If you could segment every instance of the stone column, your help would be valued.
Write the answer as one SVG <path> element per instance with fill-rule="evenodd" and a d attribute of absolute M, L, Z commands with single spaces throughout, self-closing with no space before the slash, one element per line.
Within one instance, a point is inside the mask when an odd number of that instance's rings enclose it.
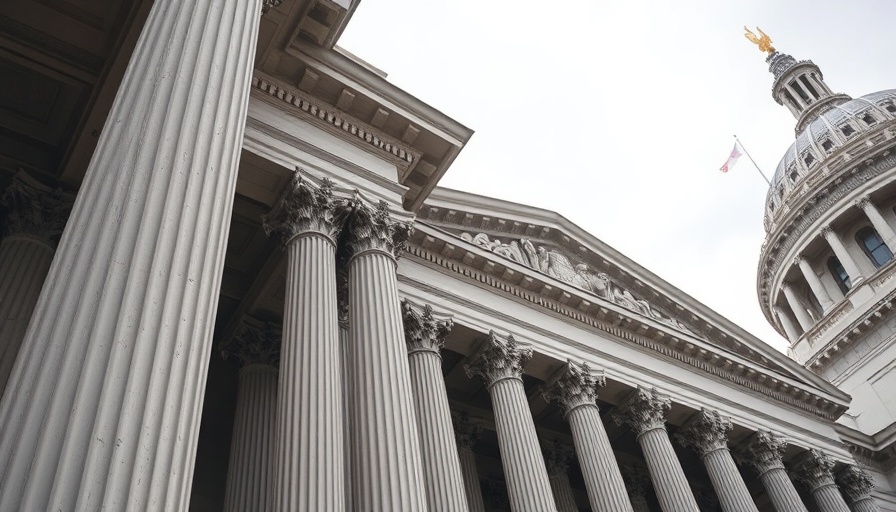
<path fill-rule="evenodd" d="M 783 464 L 783 458 L 787 445 L 787 441 L 770 432 L 758 431 L 747 440 L 745 448 L 738 453 L 738 460 L 754 468 L 777 512 L 808 512 L 793 484 Z"/>
<path fill-rule="evenodd" d="M 583 474 L 592 510 L 609 511 L 632 512 L 632 506 L 628 497 L 618 464 L 600 416 L 597 404 L 597 387 L 605 385 L 605 379 L 602 373 L 594 373 L 587 365 L 568 361 L 566 366 L 543 390 L 543 396 L 547 401 L 559 403 L 572 431 L 575 447 Z"/>
<path fill-rule="evenodd" d="M 272 508 L 273 461 L 276 425 L 278 374 L 277 368 L 280 346 L 280 333 L 272 325 L 246 319 L 237 336 L 221 348 L 223 358 L 235 358 L 240 366 L 236 406 L 230 452 L 224 507 L 225 512 L 266 512 Z"/>
<path fill-rule="evenodd" d="M 633 512 L 651 512 L 647 502 L 647 494 L 651 484 L 647 469 L 630 465 L 621 465 L 620 470 L 627 489 Z"/>
<path fill-rule="evenodd" d="M 569 463 L 572 458 L 572 450 L 568 448 L 558 441 L 546 442 L 543 448 L 543 452 L 550 484 L 558 512 L 578 512 L 573 491 L 568 477 Z"/>
<path fill-rule="evenodd" d="M 62 232 L 71 204 L 71 198 L 61 192 L 49 189 L 20 171 L 0 199 L 0 205 L 6 212 L 6 225 L 0 245 L 0 397 L 11 373 L 24 335 L 52 261 L 58 236 Z"/>
<path fill-rule="evenodd" d="M 277 415 L 278 438 L 275 459 L 273 511 L 307 510 L 328 511 L 344 511 L 343 424 L 341 381 L 341 349 L 339 342 L 336 291 L 336 242 L 343 220 L 341 211 L 336 211 L 331 182 L 325 180 L 318 184 L 303 176 L 297 171 L 278 202 L 264 218 L 265 232 L 281 235 L 287 254 L 287 269 Z"/>
<path fill-rule="evenodd" d="M 795 261 L 822 308 L 823 312 L 827 313 L 835 304 L 818 276 L 815 272 L 806 258 L 802 256 L 798 256 Z"/>
<path fill-rule="evenodd" d="M 18 360 L 0 407 L 0 510 L 184 510 L 188 508 L 203 398 L 245 122 L 261 4 L 258 0 L 155 0 L 86 173 L 22 344 Z"/>
<path fill-rule="evenodd" d="M 853 288 L 867 277 L 863 275 L 855 261 L 849 253 L 839 236 L 830 226 L 826 226 L 821 229 L 821 235 L 828 243 L 850 278 L 850 282 Z"/>
<path fill-rule="evenodd" d="M 812 449 L 802 455 L 795 465 L 794 473 L 808 488 L 820 512 L 849 512 L 849 508 L 846 504 L 843 497 L 840 493 L 833 477 L 832 470 L 835 464 L 834 460 L 820 451 Z"/>
<path fill-rule="evenodd" d="M 345 246 L 349 279 L 349 356 L 351 423 L 350 432 L 352 501 L 356 511 L 389 510 L 413 512 L 426 510 L 426 494 L 424 489 L 419 436 L 410 380 L 410 373 L 397 287 L 396 259 L 402 250 L 410 228 L 410 222 L 393 220 L 384 201 L 375 207 L 358 195 L 345 206 L 351 210 L 346 226 Z"/>
<path fill-rule="evenodd" d="M 469 377 L 480 376 L 488 389 L 493 406 L 501 456 L 512 510 L 516 512 L 540 511 L 551 512 L 556 511 L 544 460 L 540 450 L 522 379 L 523 366 L 532 357 L 531 349 L 518 346 L 511 334 L 503 341 L 492 331 L 480 350 L 463 365 Z"/>
<path fill-rule="evenodd" d="M 428 511 L 433 512 L 451 512 L 468 510 L 456 444 L 443 374 L 440 352 L 453 323 L 449 318 L 436 318 L 430 306 L 421 307 L 403 299 L 401 303 L 408 354 L 412 390 L 414 395 L 421 445 L 421 452 Z"/>
<path fill-rule="evenodd" d="M 729 418 L 721 416 L 717 411 L 703 409 L 691 417 L 675 436 L 684 446 L 693 448 L 700 456 L 706 468 L 717 497 L 724 512 L 759 512 L 738 470 L 727 445 L 728 432 L 734 427 Z"/>
<path fill-rule="evenodd" d="M 652 482 L 663 512 L 698 512 L 698 508 L 679 461 L 675 453 L 665 427 L 665 416 L 671 407 L 671 399 L 659 394 L 656 389 L 648 390 L 640 387 L 632 393 L 613 415 L 617 424 L 628 424 L 633 430 L 646 460 Z"/>
<path fill-rule="evenodd" d="M 794 342 L 798 340 L 801 335 L 801 333 L 793 322 L 793 321 L 784 309 L 779 306 L 775 306 L 774 309 L 790 342 Z"/>
<path fill-rule="evenodd" d="M 856 206 L 862 210 L 870 221 L 875 229 L 892 253 L 896 253 L 896 232 L 885 219 L 867 194 L 856 201 Z"/>
<path fill-rule="evenodd" d="M 813 327 L 814 321 L 797 297 L 790 283 L 784 282 L 782 287 L 786 300 L 794 313 L 803 331 L 807 331 Z"/>
<path fill-rule="evenodd" d="M 454 426 L 462 475 L 469 512 L 486 512 L 473 448 L 480 438 L 482 431 L 481 425 L 470 421 L 469 417 L 465 414 L 453 415 Z"/>
<path fill-rule="evenodd" d="M 874 488 L 874 481 L 872 476 L 865 470 L 853 465 L 848 465 L 838 471 L 835 475 L 835 480 L 841 492 L 844 496 L 852 512 L 881 512 L 871 493 Z"/>

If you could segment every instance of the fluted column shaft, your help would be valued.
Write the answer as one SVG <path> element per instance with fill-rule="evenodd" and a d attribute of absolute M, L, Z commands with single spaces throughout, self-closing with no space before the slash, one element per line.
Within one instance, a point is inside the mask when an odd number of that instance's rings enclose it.
<path fill-rule="evenodd" d="M 805 257 L 799 256 L 796 260 L 797 264 L 815 296 L 825 313 L 830 310 L 834 303 L 821 280 L 815 272 L 811 265 Z"/>
<path fill-rule="evenodd" d="M 794 468 L 794 473 L 804 482 L 817 505 L 820 512 L 849 512 L 848 507 L 836 484 L 832 471 L 836 463 L 831 457 L 816 449 L 811 449 L 801 456 L 797 461 Z"/>
<path fill-rule="evenodd" d="M 27 331 L 0 408 L 0 510 L 187 510 L 212 336 L 245 123 L 260 9 L 258 0 L 157 0 L 152 6 L 82 184 Z"/>
<path fill-rule="evenodd" d="M 811 490 L 811 494 L 821 512 L 849 512 L 849 508 L 846 504 L 836 485 L 832 483 Z"/>
<path fill-rule="evenodd" d="M 774 506 L 776 511 L 781 512 L 806 512 L 806 508 L 795 488 L 783 465 L 779 467 L 772 468 L 760 474 L 759 477 L 768 495 Z"/>
<path fill-rule="evenodd" d="M 729 450 L 725 448 L 712 451 L 703 456 L 703 461 L 720 504 L 724 512 L 757 512 L 757 508 L 738 470 Z"/>
<path fill-rule="evenodd" d="M 557 512 L 578 512 L 573 491 L 570 482 L 568 475 L 562 474 L 553 474 L 549 476 L 549 481 L 557 508 Z"/>
<path fill-rule="evenodd" d="M 880 512 L 881 509 L 879 507 L 875 502 L 873 498 L 869 497 L 853 503 L 849 505 L 851 512 Z"/>
<path fill-rule="evenodd" d="M 738 454 L 739 461 L 754 468 L 777 512 L 806 512 L 806 508 L 795 488 L 783 464 L 783 457 L 788 444 L 785 439 L 771 432 L 765 431 L 758 431 L 747 440 Z"/>
<path fill-rule="evenodd" d="M 459 448 L 459 458 L 468 507 L 470 512 L 485 512 L 485 509 L 474 452 L 466 448 Z"/>
<path fill-rule="evenodd" d="M 802 333 L 798 329 L 793 320 L 785 310 L 781 307 L 775 305 L 774 309 L 779 319 L 789 341 L 794 342 L 798 340 Z"/>
<path fill-rule="evenodd" d="M 240 369 L 234 426 L 232 436 L 224 508 L 225 512 L 266 512 L 271 509 L 272 499 L 273 446 L 275 438 L 278 376 L 276 367 L 262 364 L 253 364 Z"/>
<path fill-rule="evenodd" d="M 641 496 L 643 497 L 631 498 L 631 502 L 633 510 L 633 512 L 651 512 L 648 504 L 645 497 Z"/>
<path fill-rule="evenodd" d="M 882 215 L 875 204 L 870 199 L 870 197 L 866 196 L 857 201 L 857 205 L 863 211 L 872 224 L 874 228 L 881 237 L 886 246 L 890 249 L 891 253 L 896 253 L 896 232 L 890 225 Z"/>
<path fill-rule="evenodd" d="M 865 279 L 865 278 L 855 261 L 848 251 L 840 237 L 831 227 L 824 227 L 821 232 L 822 236 L 827 242 L 844 268 L 850 279 L 851 285 L 855 286 Z"/>
<path fill-rule="evenodd" d="M 803 331 L 808 331 L 814 325 L 814 321 L 808 313 L 797 297 L 792 287 L 789 283 L 784 283 L 783 290 L 785 297 L 796 317 Z"/>

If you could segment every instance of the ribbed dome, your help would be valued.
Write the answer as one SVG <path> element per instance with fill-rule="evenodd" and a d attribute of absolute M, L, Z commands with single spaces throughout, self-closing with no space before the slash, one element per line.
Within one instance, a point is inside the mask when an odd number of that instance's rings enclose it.
<path fill-rule="evenodd" d="M 883 132 L 885 126 L 896 126 L 896 88 L 874 93 L 834 106 L 814 119 L 797 137 L 795 141 L 786 152 L 776 169 L 766 201 L 765 230 L 769 231 L 786 209 L 780 208 L 793 194 L 802 189 L 807 177 L 825 168 L 830 172 L 836 172 L 850 161 L 861 159 L 866 151 L 876 150 L 877 146 L 855 143 L 867 139 L 866 135 Z M 852 147 L 852 151 L 840 152 L 846 146 Z"/>

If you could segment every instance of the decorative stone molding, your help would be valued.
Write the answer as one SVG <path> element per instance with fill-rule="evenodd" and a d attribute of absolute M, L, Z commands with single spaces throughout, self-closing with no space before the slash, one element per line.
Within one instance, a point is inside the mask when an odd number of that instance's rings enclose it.
<path fill-rule="evenodd" d="M 473 451 L 473 449 L 481 437 L 483 430 L 482 425 L 478 422 L 472 421 L 466 413 L 460 413 L 456 414 L 452 414 L 452 417 L 458 448 Z"/>
<path fill-rule="evenodd" d="M 839 358 L 855 342 L 862 339 L 867 333 L 876 329 L 879 323 L 887 320 L 896 300 L 896 291 L 893 291 L 872 306 L 865 309 L 864 313 L 849 324 L 837 330 L 842 333 L 833 339 L 813 356 L 804 363 L 806 367 L 817 374 L 823 371 Z M 827 328 L 814 336 L 813 341 L 821 337 L 822 333 L 831 328 L 835 323 L 834 318 L 841 319 L 854 310 L 849 301 L 844 301 L 845 307 L 833 316 L 831 321 L 826 322 Z"/>
<path fill-rule="evenodd" d="M 406 342 L 410 353 L 421 351 L 429 351 L 439 354 L 444 345 L 446 336 L 450 333 L 454 322 L 449 318 L 440 318 L 434 315 L 430 305 L 420 306 L 405 299 L 401 299 L 401 306 Z"/>
<path fill-rule="evenodd" d="M 832 472 L 836 462 L 832 458 L 820 451 L 815 449 L 811 449 L 800 457 L 794 466 L 793 475 L 807 486 L 810 491 L 814 491 L 822 487 L 836 485 Z"/>
<path fill-rule="evenodd" d="M 733 426 L 730 419 L 721 415 L 716 411 L 703 408 L 689 419 L 675 435 L 675 436 L 683 446 L 692 448 L 703 457 L 714 451 L 721 450 L 727 450 L 728 433 L 732 430 Z"/>
<path fill-rule="evenodd" d="M 787 440 L 768 431 L 758 431 L 747 439 L 747 441 L 744 447 L 736 453 L 737 459 L 740 463 L 749 465 L 760 475 L 774 469 L 784 469 L 783 458 L 785 452 L 788 445 Z"/>
<path fill-rule="evenodd" d="M 849 504 L 856 503 L 871 498 L 871 492 L 874 488 L 874 480 L 871 474 L 867 471 L 855 465 L 847 465 L 835 473 L 835 480 L 841 492 L 844 496 Z"/>
<path fill-rule="evenodd" d="M 573 457 L 573 450 L 556 439 L 555 440 L 543 442 L 542 449 L 547 471 L 549 477 L 560 476 L 568 476 L 569 464 Z"/>
<path fill-rule="evenodd" d="M 0 205 L 6 212 L 6 221 L 3 237 L 21 234 L 32 236 L 53 245 L 65 226 L 74 198 L 58 189 L 53 190 L 32 179 L 23 172 L 18 172 L 0 199 Z"/>
<path fill-rule="evenodd" d="M 569 359 L 560 374 L 542 388 L 541 393 L 546 401 L 558 403 L 563 410 L 565 416 L 578 407 L 585 405 L 595 405 L 598 396 L 597 388 L 602 387 L 607 383 L 603 372 L 595 372 L 585 363 L 577 363 Z"/>
<path fill-rule="evenodd" d="M 532 349 L 518 345 L 513 335 L 508 335 L 505 340 L 500 339 L 492 330 L 483 345 L 476 354 L 463 364 L 468 377 L 479 376 L 488 388 L 504 379 L 521 379 L 524 365 L 532 358 Z"/>
<path fill-rule="evenodd" d="M 303 169 L 297 168 L 290 182 L 279 199 L 270 212 L 263 216 L 263 225 L 265 232 L 269 235 L 276 233 L 280 235 L 284 244 L 296 236 L 305 233 L 317 233 L 323 235 L 335 245 L 344 221 L 345 212 L 337 208 L 337 201 L 333 194 L 333 183 L 328 179 L 322 179 L 319 185 L 302 176 Z"/>
<path fill-rule="evenodd" d="M 628 492 L 630 496 L 641 498 L 646 498 L 652 486 L 649 474 L 647 468 L 628 464 L 630 465 L 620 465 L 620 471 Z"/>
<path fill-rule="evenodd" d="M 236 335 L 227 342 L 221 345 L 219 349 L 223 359 L 234 358 L 241 367 L 257 364 L 278 366 L 280 355 L 281 333 L 280 329 L 270 322 L 263 322 L 247 317 L 243 321 Z"/>
<path fill-rule="evenodd" d="M 638 437 L 649 431 L 659 429 L 665 430 L 665 416 L 671 408 L 671 399 L 661 394 L 654 388 L 649 389 L 638 387 L 620 406 L 618 410 L 614 412 L 612 416 L 617 425 L 628 424 Z"/>
<path fill-rule="evenodd" d="M 844 442 L 846 447 L 856 461 L 865 466 L 886 473 L 892 471 L 896 466 L 896 445 L 891 444 L 887 447 L 877 450 L 854 444 L 849 442 Z"/>
<path fill-rule="evenodd" d="M 375 206 L 356 192 L 354 197 L 342 207 L 348 213 L 348 219 L 345 224 L 346 236 L 346 244 L 349 255 L 353 257 L 367 251 L 380 251 L 390 254 L 397 259 L 405 248 L 408 237 L 412 230 L 412 222 L 408 220 L 394 220 L 389 210 L 388 202 L 379 201 Z"/>

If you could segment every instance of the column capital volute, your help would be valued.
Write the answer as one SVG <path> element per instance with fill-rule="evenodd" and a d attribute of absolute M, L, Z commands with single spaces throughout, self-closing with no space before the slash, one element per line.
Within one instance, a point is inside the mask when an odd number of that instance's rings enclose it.
<path fill-rule="evenodd" d="M 228 341 L 222 344 L 219 349 L 223 359 L 234 358 L 241 368 L 256 364 L 277 367 L 279 363 L 281 340 L 281 331 L 280 327 L 270 322 L 265 322 L 249 317 L 245 317 L 235 335 Z"/>
<path fill-rule="evenodd" d="M 424 351 L 439 354 L 445 343 L 445 339 L 453 327 L 453 322 L 450 317 L 434 314 L 431 305 L 420 306 L 406 299 L 401 299 L 401 309 L 407 347 L 410 354 Z"/>
<path fill-rule="evenodd" d="M 649 389 L 640 387 L 633 391 L 613 414 L 613 418 L 617 425 L 628 424 L 638 437 L 649 431 L 659 429 L 665 430 L 665 416 L 671 408 L 671 398 L 661 394 L 654 388 Z"/>
<path fill-rule="evenodd" d="M 796 461 L 793 468 L 793 475 L 807 486 L 812 493 L 823 487 L 836 485 L 834 479 L 832 471 L 836 461 L 821 451 L 816 449 L 811 449 L 799 457 Z"/>
<path fill-rule="evenodd" d="M 547 472 L 549 477 L 563 476 L 568 477 L 569 464 L 573 457 L 573 449 L 555 439 L 553 441 L 542 441 L 542 450 L 545 462 Z"/>
<path fill-rule="evenodd" d="M 788 443 L 784 438 L 768 431 L 758 431 L 747 439 L 741 449 L 737 450 L 736 457 L 739 462 L 750 466 L 761 475 L 773 469 L 784 469 L 783 459 Z"/>
<path fill-rule="evenodd" d="M 630 464 L 623 464 L 619 466 L 620 472 L 629 495 L 635 497 L 643 499 L 647 497 L 648 492 L 651 487 L 651 481 L 647 468 Z"/>
<path fill-rule="evenodd" d="M 860 502 L 871 497 L 871 492 L 874 488 L 874 480 L 872 475 L 866 470 L 855 465 L 846 465 L 835 472 L 835 480 L 837 485 L 849 504 Z"/>
<path fill-rule="evenodd" d="M 675 436 L 683 446 L 692 448 L 703 457 L 715 451 L 728 449 L 728 433 L 734 428 L 730 418 L 723 416 L 717 411 L 703 408 L 688 419 Z"/>
<path fill-rule="evenodd" d="M 21 170 L 14 177 L 0 199 L 0 207 L 7 212 L 3 236 L 22 235 L 35 238 L 49 245 L 54 246 L 66 223 L 74 200 L 73 196 L 58 189 L 53 189 L 42 184 Z"/>
<path fill-rule="evenodd" d="M 480 349 L 463 365 L 468 377 L 479 376 L 489 388 L 501 380 L 510 379 L 522 379 L 523 368 L 532 356 L 532 349 L 518 344 L 512 334 L 502 339 L 492 330 Z"/>
<path fill-rule="evenodd" d="M 409 236 L 413 230 L 413 214 L 392 212 L 387 201 L 373 202 L 364 197 L 360 192 L 355 191 L 355 195 L 341 206 L 347 217 L 345 226 L 346 258 L 350 259 L 367 252 L 374 251 L 385 253 L 395 258 L 399 258 L 405 247 Z"/>
<path fill-rule="evenodd" d="M 569 359 L 566 365 L 542 387 L 541 392 L 545 400 L 549 402 L 556 402 L 562 409 L 565 416 L 578 407 L 589 405 L 596 406 L 598 395 L 597 388 L 606 385 L 606 378 L 602 371 L 593 369 L 586 363 L 577 363 Z"/>
<path fill-rule="evenodd" d="M 869 195 L 864 195 L 855 200 L 855 204 L 858 208 L 863 210 L 867 208 L 872 205 L 871 199 Z"/>
<path fill-rule="evenodd" d="M 296 169 L 290 181 L 279 199 L 267 214 L 262 217 L 264 230 L 269 235 L 278 234 L 285 245 L 298 236 L 308 234 L 319 234 L 335 245 L 345 218 L 345 210 L 338 207 L 340 201 L 333 195 L 333 181 L 326 178 L 319 180 L 304 176 L 302 169 Z"/>
<path fill-rule="evenodd" d="M 482 422 L 472 420 L 466 412 L 461 413 L 452 413 L 452 419 L 457 445 L 459 449 L 473 451 L 474 447 L 481 437 L 483 430 Z"/>

